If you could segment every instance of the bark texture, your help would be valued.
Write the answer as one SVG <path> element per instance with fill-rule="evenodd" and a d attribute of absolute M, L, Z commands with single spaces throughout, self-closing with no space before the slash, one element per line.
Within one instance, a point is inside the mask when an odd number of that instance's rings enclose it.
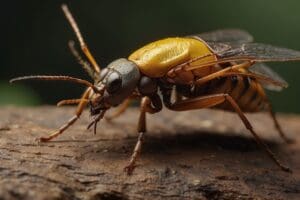
<path fill-rule="evenodd" d="M 293 174 L 281 171 L 256 144 L 237 116 L 233 114 L 218 111 L 204 110 L 189 112 L 178 112 L 164 111 L 154 115 L 148 115 L 148 130 L 140 159 L 137 167 L 132 176 L 124 175 L 123 168 L 129 159 L 137 138 L 136 127 L 138 116 L 138 110 L 134 108 L 129 109 L 125 114 L 112 122 L 102 121 L 98 126 L 98 134 L 94 135 L 85 129 L 91 119 L 88 114 L 84 114 L 76 124 L 52 142 L 39 144 L 34 141 L 36 137 L 45 135 L 59 127 L 73 115 L 74 107 L 58 108 L 47 106 L 46 107 L 28 108 L 2 107 L 0 111 L 0 199 L 83 199 L 87 200 L 106 199 L 268 199 L 300 199 L 300 117 L 293 115 L 280 115 L 279 120 L 288 136 L 294 139 L 295 143 L 287 145 L 279 137 L 268 114 L 247 115 L 258 133 L 277 155 L 281 161 L 292 168 Z"/>

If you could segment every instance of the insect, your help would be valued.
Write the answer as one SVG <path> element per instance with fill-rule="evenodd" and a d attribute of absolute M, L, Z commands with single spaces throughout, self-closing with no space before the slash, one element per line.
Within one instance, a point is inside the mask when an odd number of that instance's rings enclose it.
<path fill-rule="evenodd" d="M 288 142 L 289 140 L 285 135 L 280 126 L 272 109 L 264 89 L 277 90 L 287 87 L 287 83 L 263 63 L 273 61 L 279 62 L 300 60 L 300 52 L 292 50 L 259 43 L 254 43 L 251 35 L 245 31 L 236 29 L 219 30 L 201 34 L 184 37 L 167 38 L 148 44 L 134 52 L 127 58 L 121 58 L 112 62 L 105 68 L 101 70 L 99 66 L 89 50 L 71 13 L 66 5 L 62 5 L 62 9 L 74 32 L 80 44 L 82 50 L 87 60 L 83 59 L 75 47 L 73 41 L 69 42 L 70 49 L 79 62 L 92 78 L 94 83 L 77 78 L 66 76 L 48 76 L 42 75 L 18 77 L 11 80 L 11 82 L 28 79 L 70 81 L 88 86 L 81 98 L 60 101 L 57 105 L 78 104 L 75 115 L 65 124 L 56 131 L 48 136 L 39 138 L 40 142 L 47 142 L 62 134 L 65 130 L 77 121 L 86 106 L 90 106 L 90 113 L 94 118 L 87 128 L 94 127 L 95 133 L 99 121 L 104 118 L 106 111 L 113 107 L 119 106 L 118 110 L 109 117 L 111 119 L 121 115 L 126 109 L 132 99 L 140 99 L 140 112 L 138 124 L 138 139 L 129 163 L 125 168 L 128 174 L 132 173 L 137 159 L 142 147 L 142 143 L 146 132 L 146 113 L 154 114 L 162 110 L 163 105 L 170 110 L 179 111 L 185 111 L 206 108 L 216 108 L 231 111 L 237 113 L 241 120 L 257 142 L 283 171 L 291 171 L 288 167 L 284 166 L 254 130 L 244 113 L 249 112 L 268 111 L 271 115 L 277 130 L 282 139 Z"/>

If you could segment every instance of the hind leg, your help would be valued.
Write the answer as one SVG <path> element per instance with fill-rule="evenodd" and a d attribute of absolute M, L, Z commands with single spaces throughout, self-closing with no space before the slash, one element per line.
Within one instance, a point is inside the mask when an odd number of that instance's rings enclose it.
<path fill-rule="evenodd" d="M 272 108 L 271 102 L 267 99 L 265 99 L 267 105 L 267 109 L 270 114 L 271 117 L 274 123 L 275 127 L 279 134 L 282 139 L 287 143 L 292 143 L 293 141 L 293 140 L 288 138 L 282 129 L 278 121 L 275 113 Z"/>
<path fill-rule="evenodd" d="M 183 111 L 199 109 L 206 108 L 210 108 L 221 104 L 225 102 L 228 102 L 236 113 L 237 113 L 245 126 L 251 133 L 256 141 L 266 152 L 270 157 L 282 170 L 287 172 L 291 172 L 291 170 L 280 162 L 276 156 L 270 149 L 263 140 L 260 139 L 260 138 L 254 130 L 251 124 L 240 108 L 239 106 L 231 96 L 227 94 L 213 94 L 215 95 L 210 95 L 198 97 L 191 99 L 183 100 L 178 102 L 172 103 L 171 102 L 168 106 L 169 109 L 177 111 Z"/>

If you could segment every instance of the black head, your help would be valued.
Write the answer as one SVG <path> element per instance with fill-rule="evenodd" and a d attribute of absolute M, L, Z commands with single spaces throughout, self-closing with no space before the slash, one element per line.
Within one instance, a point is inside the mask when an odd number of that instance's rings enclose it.
<path fill-rule="evenodd" d="M 101 71 L 100 75 L 99 80 L 95 85 L 100 88 L 104 88 L 103 94 L 99 95 L 95 95 L 90 102 L 91 106 L 91 114 L 93 115 L 98 114 L 102 110 L 110 108 L 108 107 L 116 106 L 123 102 L 126 98 L 130 96 L 136 88 L 138 84 L 141 75 L 137 65 L 135 63 L 124 58 L 122 58 L 114 61 L 109 64 L 106 68 Z"/>

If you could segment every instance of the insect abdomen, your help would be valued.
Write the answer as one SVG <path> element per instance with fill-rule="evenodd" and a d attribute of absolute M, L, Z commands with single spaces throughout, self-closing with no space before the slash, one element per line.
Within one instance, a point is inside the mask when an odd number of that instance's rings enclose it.
<path fill-rule="evenodd" d="M 265 109 L 266 103 L 265 99 L 266 97 L 264 90 L 261 85 L 261 84 L 254 80 L 246 77 L 235 76 L 231 77 L 227 77 L 219 80 L 217 80 L 215 84 L 220 84 L 220 82 L 225 82 L 218 87 L 211 87 L 207 92 L 211 94 L 227 93 L 233 98 L 244 112 L 255 112 L 260 111 Z M 223 103 L 216 107 L 218 108 L 228 110 L 233 110 L 231 106 L 227 101 Z"/>
<path fill-rule="evenodd" d="M 194 87 L 189 94 L 185 93 L 184 96 L 194 97 L 199 96 L 215 94 L 220 94 L 225 93 L 230 95 L 237 103 L 244 112 L 255 112 L 264 110 L 266 106 L 266 102 L 265 100 L 266 96 L 264 90 L 261 85 L 255 80 L 245 77 L 237 76 L 232 76 L 234 77 L 229 77 L 217 79 L 210 82 L 204 85 Z M 217 108 L 226 110 L 233 111 L 232 107 L 227 101 L 215 107 Z"/>

